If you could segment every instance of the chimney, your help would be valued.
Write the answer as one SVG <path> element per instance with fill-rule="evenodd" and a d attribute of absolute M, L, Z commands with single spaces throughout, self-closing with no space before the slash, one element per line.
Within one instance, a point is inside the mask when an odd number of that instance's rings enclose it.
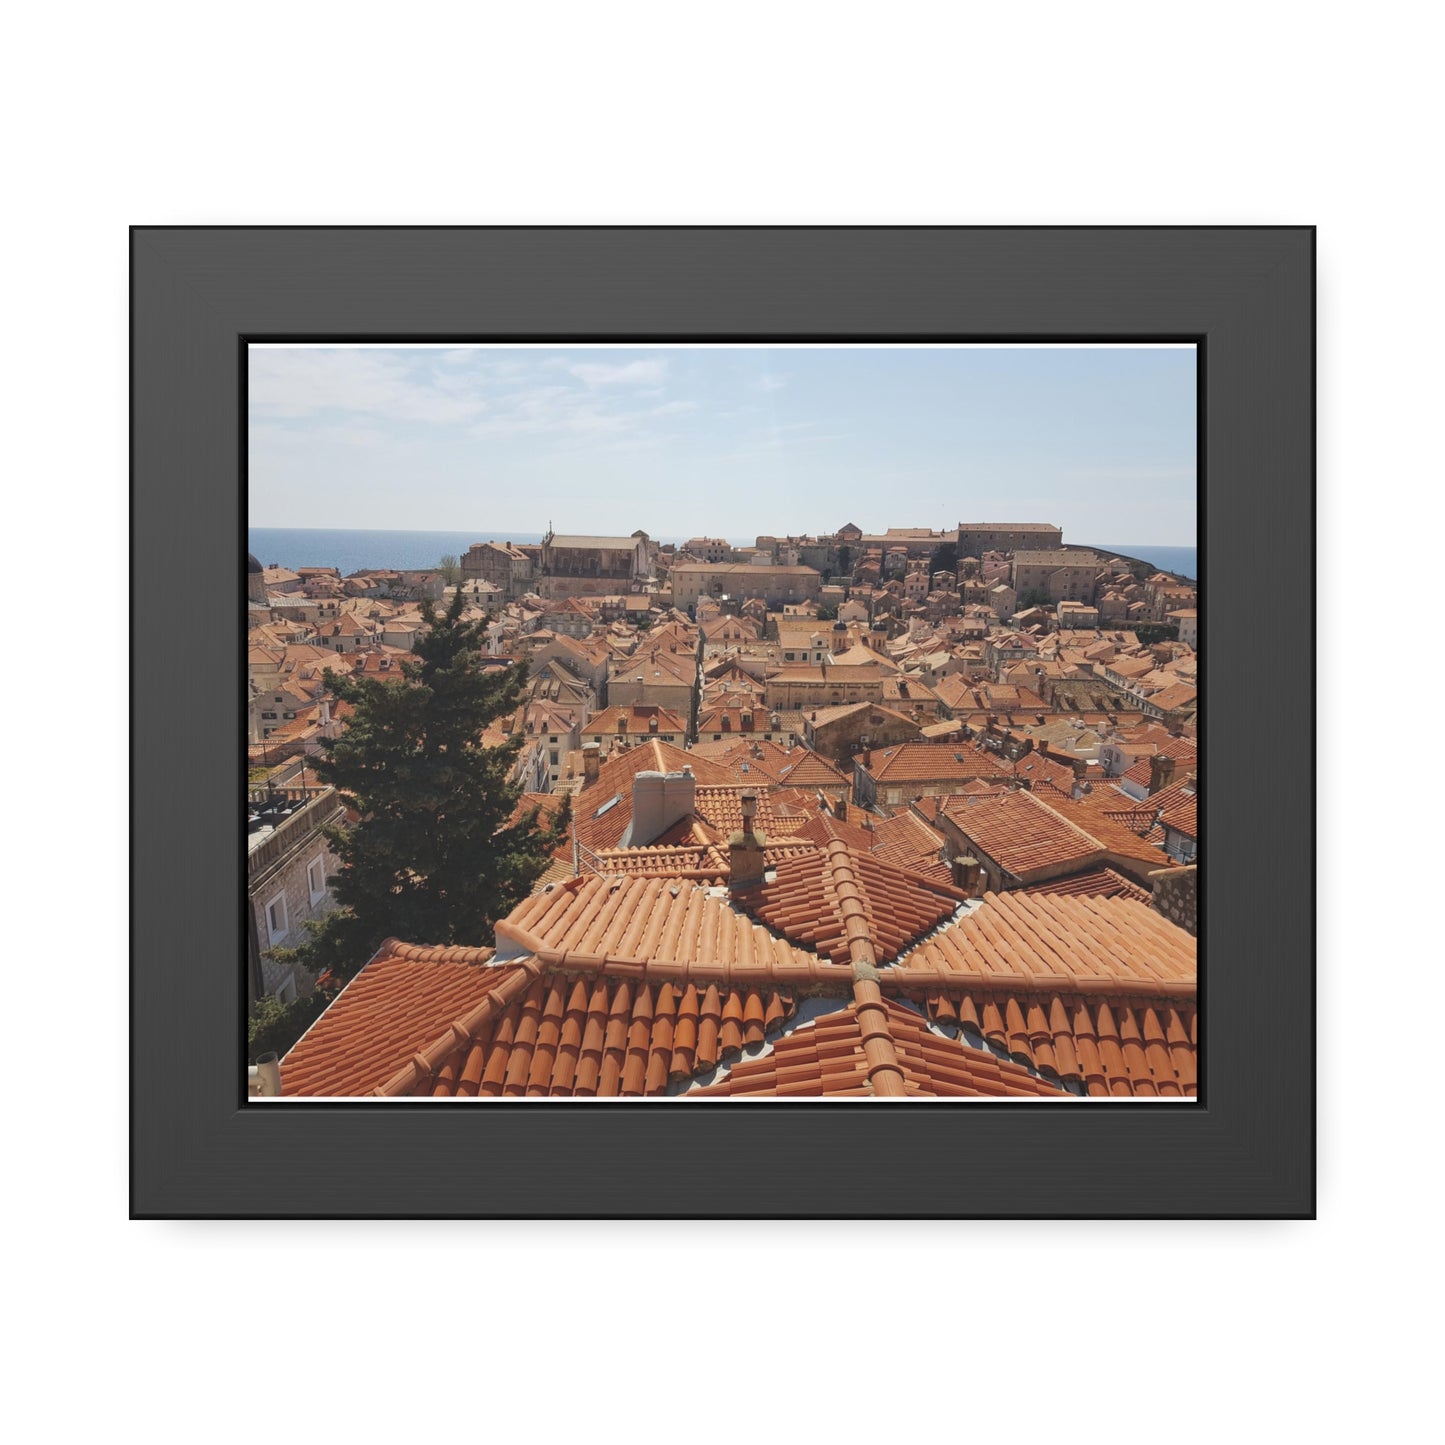
<path fill-rule="evenodd" d="M 729 892 L 735 896 L 739 891 L 756 887 L 764 881 L 765 836 L 755 831 L 757 795 L 749 791 L 741 795 L 742 828 L 731 835 L 729 841 Z"/>
<path fill-rule="evenodd" d="M 257 1063 L 248 1067 L 248 1096 L 274 1097 L 281 1095 L 281 1073 L 278 1057 L 275 1052 L 267 1052 L 258 1056 Z"/>
<path fill-rule="evenodd" d="M 596 743 L 588 743 L 582 747 L 584 779 L 584 786 L 590 786 L 598 781 L 600 762 L 600 745 Z"/>
<path fill-rule="evenodd" d="M 847 821 L 848 806 L 846 796 L 840 796 L 833 801 L 832 806 L 834 816 L 841 821 Z"/>
<path fill-rule="evenodd" d="M 693 813 L 695 804 L 695 780 L 690 768 L 678 773 L 643 771 L 635 775 L 633 785 L 633 817 L 622 844 L 627 847 L 647 847 L 672 825 Z"/>
<path fill-rule="evenodd" d="M 981 869 L 979 862 L 971 853 L 952 859 L 952 869 L 955 885 L 971 897 L 975 896 L 979 888 Z"/>
<path fill-rule="evenodd" d="M 1175 759 L 1156 753 L 1150 760 L 1150 780 L 1148 796 L 1152 796 L 1158 792 L 1170 786 L 1176 766 Z"/>

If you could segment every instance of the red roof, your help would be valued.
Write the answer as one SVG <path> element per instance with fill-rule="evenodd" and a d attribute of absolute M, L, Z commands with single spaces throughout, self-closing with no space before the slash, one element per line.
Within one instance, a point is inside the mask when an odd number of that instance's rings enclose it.
<path fill-rule="evenodd" d="M 952 916 L 967 895 L 951 886 L 927 882 L 872 855 L 853 852 L 843 843 L 834 841 L 824 848 L 778 863 L 774 878 L 737 896 L 738 905 L 795 944 L 845 964 L 853 957 L 851 946 L 858 937 L 866 938 L 872 949 L 872 963 L 880 964 L 893 959 L 912 941 Z M 862 902 L 861 922 L 849 923 L 842 901 L 851 896 Z"/>
<path fill-rule="evenodd" d="M 1152 894 L 1111 869 L 1106 867 L 1030 885 L 1017 891 L 1024 894 L 1046 894 L 1078 896 L 1123 897 L 1149 904 Z"/>
<path fill-rule="evenodd" d="M 833 891 L 817 908 L 844 917 L 848 963 L 832 964 L 766 932 L 712 891 L 681 881 L 588 877 L 536 894 L 496 926 L 500 961 L 487 949 L 424 948 L 389 940 L 282 1062 L 283 1088 L 287 1095 L 637 1095 L 676 1092 L 747 1050 L 754 1055 L 700 1094 L 1041 1094 L 1054 1083 L 1076 1083 L 1094 1094 L 1193 1094 L 1197 1037 L 1195 939 L 1145 906 L 1122 898 L 990 894 L 961 919 L 933 933 L 895 967 L 875 966 L 892 946 L 888 928 L 906 925 L 892 887 L 872 887 L 884 865 L 834 845 L 824 857 Z M 794 1013 L 809 996 L 838 1002 L 814 1004 L 795 1028 Z"/>
<path fill-rule="evenodd" d="M 1023 879 L 1039 870 L 1077 863 L 1081 865 L 1097 861 L 1106 850 L 1098 840 L 1025 789 L 982 796 L 952 799 L 944 807 L 944 814 L 972 844 L 1016 878 Z"/>
<path fill-rule="evenodd" d="M 820 1096 L 839 1097 L 872 1095 L 866 1014 L 853 1002 L 844 1008 L 785 1034 L 765 1056 L 736 1063 L 724 1081 L 692 1091 L 687 1098 Z M 1064 1096 L 1058 1087 L 1015 1063 L 960 1044 L 930 1030 L 925 1019 L 893 1000 L 884 1000 L 880 1010 L 909 1096 L 1042 1097 L 1057 1100 Z"/>
<path fill-rule="evenodd" d="M 1066 1080 L 1077 1080 L 1096 1095 L 1185 1096 L 1195 1093 L 1197 943 L 1193 937 L 1140 902 L 1122 898 L 1041 896 L 1018 893 L 984 895 L 984 906 L 922 944 L 909 956 L 907 965 L 890 971 L 891 986 L 925 998 L 931 1018 L 957 1025 Z"/>

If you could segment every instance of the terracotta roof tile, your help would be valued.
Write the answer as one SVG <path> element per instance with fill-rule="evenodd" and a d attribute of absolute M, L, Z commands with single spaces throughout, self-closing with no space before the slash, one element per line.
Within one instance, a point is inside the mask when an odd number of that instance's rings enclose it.
<path fill-rule="evenodd" d="M 905 965 L 888 971 L 889 987 L 925 1000 L 931 1018 L 959 1026 L 1097 1095 L 1186 1096 L 1196 1093 L 1196 939 L 1141 903 L 1130 899 L 1027 894 L 985 895 L 983 906 L 918 946 Z"/>
<path fill-rule="evenodd" d="M 1024 894 L 1053 894 L 1077 896 L 1122 897 L 1146 903 L 1150 902 L 1151 894 L 1112 869 L 1106 867 L 1030 885 L 1017 891 Z"/>
<path fill-rule="evenodd" d="M 836 963 L 849 963 L 855 956 L 849 945 L 852 937 L 846 923 L 843 899 L 851 895 L 861 900 L 874 965 L 893 959 L 912 941 L 951 917 L 967 896 L 951 886 L 929 883 L 872 855 L 853 851 L 837 840 L 813 853 L 779 863 L 774 879 L 738 895 L 738 905 L 795 944 L 831 958 Z"/>
<path fill-rule="evenodd" d="M 594 714 L 581 730 L 582 736 L 590 738 L 625 736 L 631 738 L 638 734 L 647 735 L 658 733 L 672 735 L 684 735 L 687 730 L 687 719 L 675 711 L 656 705 L 636 704 L 626 706 L 610 707 Z M 620 732 L 618 727 L 620 721 L 624 726 Z"/>
<path fill-rule="evenodd" d="M 906 869 L 936 863 L 945 841 L 944 836 L 909 809 L 874 824 L 871 852 L 882 860 Z"/>
<path fill-rule="evenodd" d="M 945 804 L 943 813 L 973 845 L 1015 877 L 1022 879 L 1039 870 L 1073 864 L 1081 866 L 1100 860 L 1105 850 L 1100 841 L 1027 790 L 1018 790 L 978 797 L 954 799 Z"/>
<path fill-rule="evenodd" d="M 962 781 L 977 778 L 1007 777 L 1013 774 L 1013 764 L 998 755 L 978 748 L 948 743 L 906 742 L 882 749 L 873 748 L 867 770 L 878 783 L 894 784 L 911 782 Z"/>
<path fill-rule="evenodd" d="M 988 895 L 964 917 L 924 939 L 903 964 L 876 969 L 919 891 L 897 893 L 898 869 L 835 845 L 811 861 L 828 863 L 833 894 L 814 910 L 845 918 L 851 964 L 830 964 L 767 933 L 710 891 L 682 881 L 588 877 L 533 896 L 497 926 L 501 962 L 487 950 L 405 945 L 390 940 L 282 1062 L 287 1095 L 402 1094 L 487 1098 L 556 1095 L 659 1095 L 756 1050 L 701 1095 L 1052 1095 L 1054 1079 L 1100 1094 L 1193 1094 L 1195 1086 L 1195 940 L 1136 901 L 1084 896 Z M 793 1029 L 797 1002 L 804 995 L 838 999 L 837 1008 Z M 914 1000 L 953 1038 L 942 1036 L 899 999 Z"/>
<path fill-rule="evenodd" d="M 795 988 L 830 977 L 828 966 L 812 955 L 801 952 L 729 906 L 727 899 L 689 882 L 663 879 L 584 876 L 528 898 L 496 925 L 499 951 L 517 948 L 545 954 L 581 955 L 590 967 L 605 959 L 610 967 L 619 960 L 660 981 L 685 966 L 693 969 L 693 976 L 727 980 L 741 975 L 767 977 Z"/>
<path fill-rule="evenodd" d="M 724 1080 L 686 1093 L 684 1099 L 756 1097 L 859 1097 L 876 1093 L 867 1045 L 879 1021 L 865 1022 L 867 1014 L 856 1002 L 785 1034 L 764 1056 L 735 1063 Z M 894 1001 L 883 1000 L 879 1012 L 903 1081 L 904 1096 L 979 1096 L 1066 1099 L 1058 1087 L 1011 1060 L 1000 1060 L 984 1050 L 967 1047 L 930 1031 L 924 1018 Z"/>
<path fill-rule="evenodd" d="M 293 1047 L 283 1061 L 283 1088 L 287 1094 L 329 1095 L 367 1093 L 403 1067 L 416 1051 L 437 1038 L 456 1021 L 484 1004 L 490 995 L 526 979 L 521 968 L 485 968 L 493 953 L 490 949 L 415 948 L 390 942 L 346 987 L 321 1018 Z"/>
<path fill-rule="evenodd" d="M 617 847 L 632 819 L 632 786 L 636 774 L 643 771 L 678 772 L 686 768 L 692 771 L 698 784 L 729 784 L 733 780 L 726 769 L 673 745 L 653 739 L 622 751 L 601 765 L 596 783 L 586 788 L 574 798 L 573 807 L 578 841 L 585 847 L 595 850 Z M 557 854 L 570 856 L 570 840 Z"/>

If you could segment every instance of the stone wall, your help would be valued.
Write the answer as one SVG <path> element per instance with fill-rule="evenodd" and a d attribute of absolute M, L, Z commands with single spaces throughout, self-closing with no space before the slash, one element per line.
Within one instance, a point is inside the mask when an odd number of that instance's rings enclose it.
<path fill-rule="evenodd" d="M 295 946 L 305 941 L 304 921 L 322 916 L 335 906 L 335 898 L 325 880 L 338 871 L 340 864 L 321 831 L 323 824 L 340 824 L 346 814 L 332 789 L 321 790 L 313 802 L 247 850 L 248 902 L 252 915 L 251 934 L 256 955 L 250 959 L 253 981 L 259 980 L 260 991 L 271 995 L 290 981 L 299 997 L 310 993 L 315 983 L 311 976 L 297 965 L 283 964 L 264 955 L 273 945 Z M 267 910 L 276 898 L 284 899 L 285 933 L 273 937 Z M 320 860 L 320 869 L 313 875 L 310 866 Z M 320 890 L 312 890 L 313 880 L 322 883 Z"/>
<path fill-rule="evenodd" d="M 1192 935 L 1197 937 L 1198 879 L 1198 865 L 1187 866 L 1154 871 L 1149 875 L 1152 886 L 1152 905 L 1154 909 Z"/>

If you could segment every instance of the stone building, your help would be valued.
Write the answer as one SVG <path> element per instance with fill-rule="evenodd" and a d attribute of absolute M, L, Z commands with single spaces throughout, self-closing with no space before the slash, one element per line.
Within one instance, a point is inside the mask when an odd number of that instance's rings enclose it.
<path fill-rule="evenodd" d="M 892 668 L 867 663 L 842 667 L 824 664 L 817 666 L 788 666 L 769 673 L 765 680 L 765 704 L 772 710 L 780 711 L 837 706 L 858 702 L 882 703 L 884 677 L 892 675 Z"/>
<path fill-rule="evenodd" d="M 690 720 L 693 716 L 693 703 L 698 684 L 698 665 L 695 653 L 667 648 L 654 648 L 610 661 L 606 703 L 611 707 L 653 706 L 669 710 Z"/>
<path fill-rule="evenodd" d="M 469 582 L 478 581 L 490 583 L 508 600 L 513 600 L 529 590 L 532 578 L 532 562 L 527 553 L 509 541 L 499 544 L 494 541 L 484 543 L 474 543 L 460 560 L 463 580 Z"/>
<path fill-rule="evenodd" d="M 726 539 L 705 537 L 695 537 L 683 544 L 684 549 L 700 562 L 716 564 L 730 560 L 732 555 L 732 546 Z"/>
<path fill-rule="evenodd" d="M 253 554 L 248 554 L 247 565 L 247 596 L 248 602 L 264 606 L 267 602 L 265 570 Z"/>
<path fill-rule="evenodd" d="M 864 703 L 805 711 L 804 740 L 807 746 L 824 757 L 845 764 L 867 743 L 881 748 L 899 743 L 920 741 L 922 737 L 920 724 L 892 708 Z"/>
<path fill-rule="evenodd" d="M 549 530 L 541 545 L 540 567 L 536 579 L 536 591 L 545 599 L 601 595 L 638 590 L 651 574 L 657 552 L 645 531 L 639 530 L 628 536 L 592 536 L 556 534 Z"/>
<path fill-rule="evenodd" d="M 821 587 L 821 575 L 814 568 L 799 566 L 728 563 L 717 564 L 679 563 L 672 568 L 671 578 L 673 605 L 685 609 L 704 597 L 719 598 L 726 596 L 740 602 L 759 597 L 771 608 L 816 599 Z"/>
<path fill-rule="evenodd" d="M 1090 604 L 1094 602 L 1096 582 L 1103 562 L 1096 554 L 1086 551 L 1038 549 L 1016 552 L 1013 559 L 1011 581 L 1017 596 L 1022 599 L 1032 594 L 1043 593 L 1051 603 L 1070 601 Z"/>
<path fill-rule="evenodd" d="M 286 1003 L 311 992 L 315 981 L 302 969 L 264 957 L 267 951 L 278 946 L 295 946 L 304 940 L 303 922 L 329 913 L 336 903 L 328 881 L 340 865 L 321 829 L 343 822 L 346 808 L 333 787 L 295 786 L 251 788 L 248 800 L 247 889 L 247 928 L 248 996 L 254 1000 L 272 994 Z"/>
<path fill-rule="evenodd" d="M 1062 547 L 1062 530 L 1048 523 L 1011 523 L 958 523 L 957 545 L 959 557 L 981 558 L 986 550 L 1011 553 L 1028 550 L 1038 551 Z"/>

